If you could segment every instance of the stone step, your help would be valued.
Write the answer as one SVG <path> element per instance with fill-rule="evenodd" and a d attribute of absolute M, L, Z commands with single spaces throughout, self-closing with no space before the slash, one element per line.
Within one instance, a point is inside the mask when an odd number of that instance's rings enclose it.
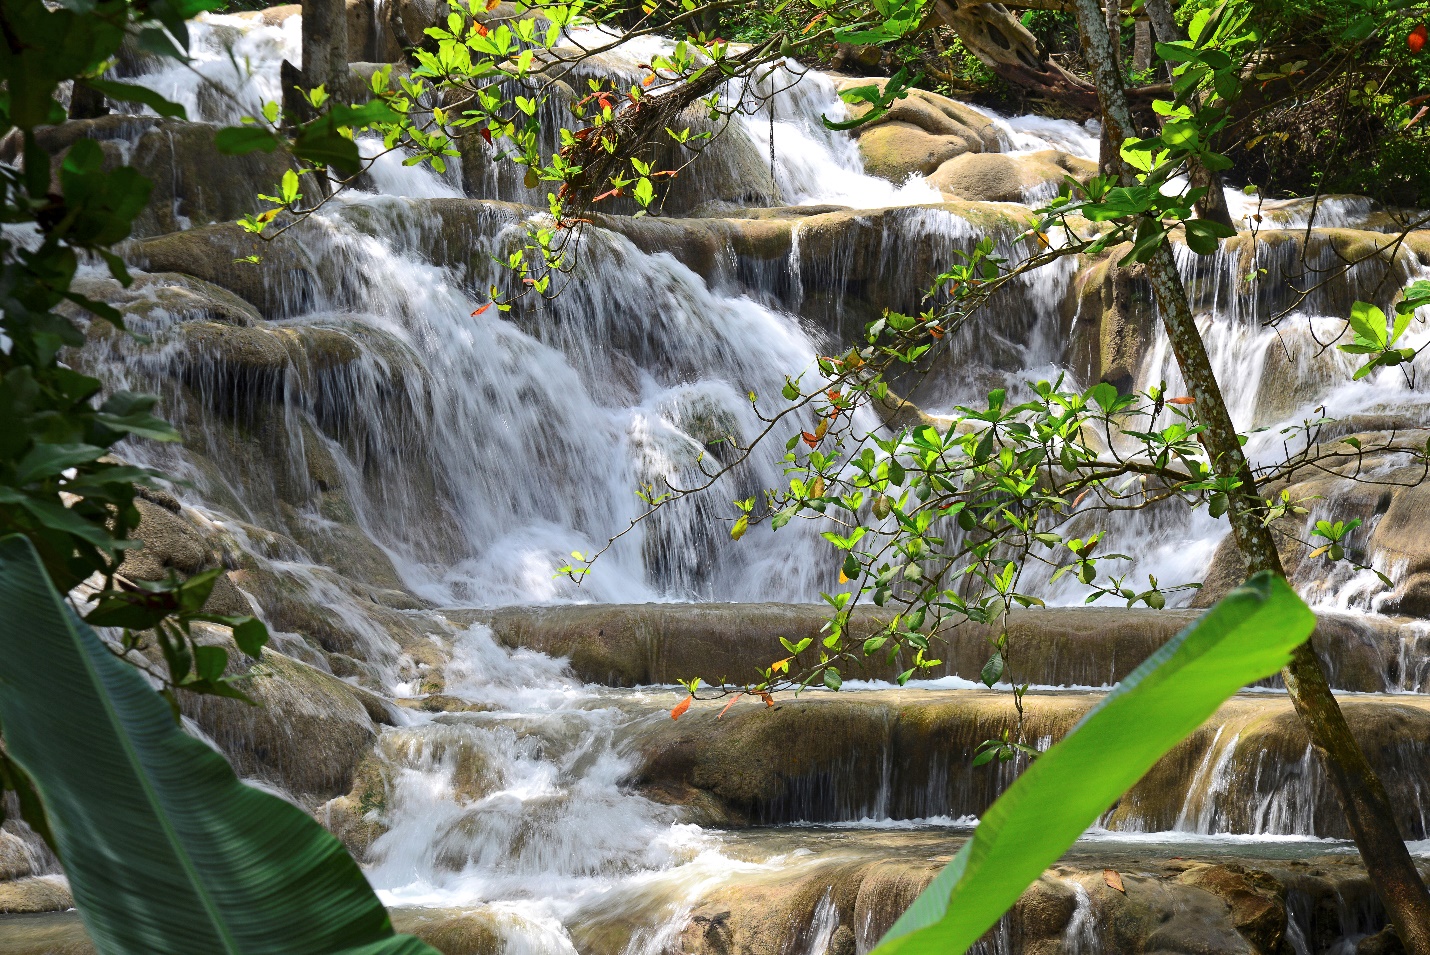
<path fill-rule="evenodd" d="M 812 604 L 668 604 L 602 604 L 443 611 L 455 624 L 488 624 L 503 644 L 569 658 L 574 673 L 587 682 L 616 686 L 668 684 L 698 676 L 709 684 L 756 680 L 756 669 L 788 656 L 779 640 L 813 638 L 807 656 L 814 661 L 829 607 Z M 1199 611 L 1093 608 L 1018 609 L 1009 616 L 1009 679 L 1041 686 L 1100 687 L 1116 683 L 1198 615 Z M 1419 638 L 1419 624 L 1401 619 L 1345 614 L 1323 614 L 1313 640 L 1337 689 L 1380 693 L 1402 689 L 1402 646 Z M 991 626 L 966 623 L 948 632 L 946 643 L 935 646 L 942 665 L 919 675 L 925 678 L 958 676 L 975 682 L 990 653 Z M 871 657 L 865 665 L 843 668 L 845 678 L 892 680 L 904 667 Z M 883 627 L 891 615 L 872 607 L 854 611 L 850 632 L 859 640 Z"/>
<path fill-rule="evenodd" d="M 973 766 L 977 746 L 1019 725 L 1011 693 L 981 690 L 922 690 L 911 687 L 900 690 L 811 692 L 770 706 L 741 700 L 721 717 L 726 700 L 697 701 L 677 722 L 661 711 L 631 724 L 629 745 L 641 754 L 635 784 L 654 798 L 688 807 L 692 818 L 715 826 L 979 816 L 1027 765 L 1023 759 Z M 1293 834 L 1349 838 L 1345 817 L 1287 697 L 1273 691 L 1240 693 L 1158 763 L 1100 821 L 1107 829 L 1138 832 L 1179 830 L 1204 833 Z M 1426 839 L 1430 786 L 1430 698 L 1365 695 L 1341 700 L 1351 729 L 1390 792 L 1402 832 L 1410 839 Z M 1087 692 L 1030 692 L 1024 700 L 1023 739 L 1043 749 L 1061 739 L 1102 696 Z M 673 705 L 681 696 L 672 692 L 662 701 Z"/>

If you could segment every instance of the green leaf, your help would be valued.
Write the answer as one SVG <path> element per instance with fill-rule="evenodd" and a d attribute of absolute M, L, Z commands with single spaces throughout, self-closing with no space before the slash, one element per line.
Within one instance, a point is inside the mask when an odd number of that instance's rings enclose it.
<path fill-rule="evenodd" d="M 1090 388 L 1087 394 L 1088 399 L 1094 402 L 1105 412 L 1110 412 L 1118 396 L 1117 388 L 1108 382 L 1102 382 Z"/>
<path fill-rule="evenodd" d="M 278 145 L 279 139 L 269 130 L 255 126 L 241 126 L 222 129 L 215 134 L 215 144 L 221 153 L 235 155 L 243 155 L 254 151 L 273 152 Z"/>
<path fill-rule="evenodd" d="M 310 955 L 437 955 L 416 938 L 394 935 L 388 915 L 342 844 L 296 806 L 239 782 L 224 757 L 177 727 L 169 708 L 133 668 L 115 657 L 60 599 L 27 539 L 13 534 L 0 541 L 0 688 L 0 714 L 8 756 L 32 778 L 47 814 L 56 847 L 88 935 L 105 955 L 245 955 L 251 953 Z M 199 661 L 201 669 L 215 666 L 215 657 Z"/>
<path fill-rule="evenodd" d="M 1215 252 L 1219 244 L 1219 239 L 1226 238 L 1236 235 L 1236 230 L 1222 223 L 1207 219 L 1194 219 L 1184 222 L 1186 240 L 1188 247 L 1201 256 Z"/>
<path fill-rule="evenodd" d="M 995 651 L 984 665 L 980 672 L 980 680 L 988 687 L 993 687 L 1003 675 L 1005 664 L 1004 658 L 1000 652 Z"/>
<path fill-rule="evenodd" d="M 81 83 L 116 101 L 123 102 L 135 102 L 151 107 L 159 116 L 182 119 L 186 119 L 186 111 L 182 105 L 172 102 L 152 89 L 137 85 L 99 79 L 83 79 Z"/>
<path fill-rule="evenodd" d="M 963 955 L 1016 901 L 1020 894 L 1163 755 L 1203 723 L 1229 697 L 1245 685 L 1275 673 L 1288 662 L 1292 650 L 1307 639 L 1315 623 L 1314 615 L 1282 579 L 1262 572 L 1232 593 L 1145 661 L 1079 722 L 1070 734 L 1032 763 L 984 816 L 973 837 L 885 935 L 874 955 Z"/>
<path fill-rule="evenodd" d="M 1358 301 L 1353 304 L 1348 321 L 1357 336 L 1380 347 L 1384 347 L 1386 343 L 1386 318 L 1381 309 L 1367 302 Z"/>

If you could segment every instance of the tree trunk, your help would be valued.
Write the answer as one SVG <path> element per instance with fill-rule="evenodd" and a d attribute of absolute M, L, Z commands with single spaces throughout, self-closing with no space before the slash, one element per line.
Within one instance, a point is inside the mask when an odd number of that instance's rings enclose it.
<path fill-rule="evenodd" d="M 68 113 L 68 119 L 88 119 L 97 118 L 108 114 L 109 110 L 104 95 L 80 82 L 76 82 L 73 88 Z"/>
<path fill-rule="evenodd" d="M 1282 673 L 1293 704 L 1335 788 L 1365 866 L 1406 949 L 1412 955 L 1430 955 L 1430 897 L 1398 831 L 1389 797 L 1359 748 L 1332 693 L 1321 664 L 1308 642 L 1299 647 Z M 1240 491 L 1230 496 L 1228 515 L 1236 542 L 1247 559 L 1249 574 L 1265 570 L 1284 575 L 1274 539 L 1259 518 L 1260 496 L 1193 317 L 1170 247 L 1162 246 L 1146 267 L 1173 350 L 1204 430 L 1201 437 L 1216 472 L 1240 481 Z M 1076 0 L 1080 33 L 1103 108 L 1103 124 L 1118 144 L 1133 130 L 1131 114 L 1120 75 L 1112 65 L 1111 43 L 1097 0 Z"/>
<path fill-rule="evenodd" d="M 1007 8 L 999 3 L 983 3 L 966 0 L 936 0 L 935 11 L 936 16 L 956 32 L 964 46 L 1003 80 L 1036 95 L 1046 96 L 1090 112 L 1098 109 L 1096 91 L 1090 84 L 1053 62 L 1037 40 Z"/>
<path fill-rule="evenodd" d="M 1204 197 L 1196 203 L 1195 210 L 1199 217 L 1219 222 L 1234 229 L 1236 225 L 1231 219 L 1220 176 L 1204 167 L 1201 163 L 1194 160 L 1190 164 L 1190 180 L 1193 187 L 1205 187 L 1207 191 Z M 1144 5 L 1157 40 L 1165 43 L 1176 42 L 1185 39 L 1173 16 L 1170 0 L 1148 0 Z M 1167 63 L 1168 79 L 1171 80 L 1171 65 Z"/>
<path fill-rule="evenodd" d="M 1132 61 L 1132 70 L 1138 74 L 1144 74 L 1150 70 L 1153 60 L 1153 47 L 1151 26 L 1149 20 L 1140 18 L 1135 21 L 1134 28 L 1134 45 Z"/>
<path fill-rule="evenodd" d="M 1108 40 L 1109 65 L 1121 77 L 1121 33 L 1120 4 L 1119 0 L 1103 0 L 1103 12 Z M 1121 164 L 1120 149 L 1123 137 L 1117 137 L 1115 144 L 1110 126 L 1104 122 L 1099 145 L 1099 162 L 1100 172 L 1104 175 L 1120 175 Z"/>
<path fill-rule="evenodd" d="M 304 87 L 310 90 L 322 85 L 331 97 L 341 100 L 346 98 L 349 74 L 346 5 L 344 0 L 302 0 L 302 74 Z"/>

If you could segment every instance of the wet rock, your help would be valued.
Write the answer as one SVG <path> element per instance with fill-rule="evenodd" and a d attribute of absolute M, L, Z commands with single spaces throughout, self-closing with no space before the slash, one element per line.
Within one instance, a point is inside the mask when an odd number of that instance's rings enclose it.
<path fill-rule="evenodd" d="M 972 201 L 1035 203 L 1053 198 L 1067 175 L 1083 182 L 1097 174 L 1096 163 L 1056 150 L 1046 150 L 1022 156 L 1010 156 L 999 153 L 965 153 L 943 163 L 927 177 L 930 185 L 951 196 Z"/>
<path fill-rule="evenodd" d="M 35 874 L 35 860 L 34 855 L 25 841 L 8 831 L 0 830 L 0 881 L 11 881 Z"/>
<path fill-rule="evenodd" d="M 699 675 L 708 684 L 745 681 L 758 668 L 788 656 L 779 638 L 796 642 L 807 637 L 815 648 L 828 615 L 821 606 L 778 604 L 608 604 L 443 611 L 454 623 L 487 623 L 502 643 L 569 659 L 573 672 L 584 681 L 619 686 L 666 684 Z M 1009 660 L 1018 681 L 1047 686 L 1104 686 L 1117 682 L 1197 616 L 1193 611 L 1110 608 L 1058 608 L 1013 611 L 1006 626 L 1013 652 Z M 1402 637 L 1399 625 L 1372 626 L 1361 616 L 1324 613 L 1313 640 L 1322 652 L 1336 687 L 1371 692 L 1387 690 L 1387 670 L 1399 655 Z M 989 640 L 997 635 L 987 626 L 964 622 L 936 640 L 941 666 L 917 674 L 915 680 L 955 675 L 975 682 L 990 653 Z M 843 669 L 844 678 L 894 679 L 902 668 L 877 656 Z M 860 639 L 877 631 L 889 618 L 871 607 L 854 612 L 849 633 Z"/>
<path fill-rule="evenodd" d="M 52 155 L 59 158 L 82 137 L 100 142 L 104 150 L 106 170 L 129 164 L 152 182 L 149 204 L 135 221 L 134 236 L 156 235 L 194 226 L 233 221 L 260 208 L 258 192 L 271 192 L 286 171 L 295 165 L 286 150 L 256 151 L 240 156 L 219 153 L 213 142 L 215 126 L 157 117 L 140 117 L 116 114 L 95 119 L 74 120 L 40 131 L 36 140 Z"/>
<path fill-rule="evenodd" d="M 1393 927 L 1388 926 L 1380 931 L 1363 939 L 1356 946 L 1354 955 L 1404 955 L 1405 948 L 1403 943 Z"/>
<path fill-rule="evenodd" d="M 62 875 L 45 875 L 0 882 L 0 913 L 13 914 L 60 912 L 73 908 L 74 904 L 67 882 Z"/>
<path fill-rule="evenodd" d="M 176 273 L 150 273 L 131 271 L 133 282 L 127 289 L 110 277 L 80 276 L 70 286 L 80 295 L 109 304 L 121 312 L 132 328 L 136 321 L 163 325 L 170 321 L 207 321 L 235 326 L 249 326 L 260 321 L 261 317 L 252 305 L 220 287 L 193 277 Z"/>
<path fill-rule="evenodd" d="M 290 311 L 298 311 L 313 300 L 315 277 L 299 242 L 287 236 L 266 243 L 235 225 L 214 225 L 161 236 L 131 243 L 125 249 L 126 260 L 150 271 L 177 272 L 196 277 L 221 287 L 253 305 L 266 317 L 278 317 Z M 259 256 L 259 263 L 244 261 L 250 256 Z"/>
<path fill-rule="evenodd" d="M 1219 897 L 1229 906 L 1233 925 L 1259 952 L 1272 953 L 1280 951 L 1287 929 L 1287 915 L 1285 901 L 1285 887 L 1270 874 L 1235 863 L 1223 865 L 1210 865 L 1194 867 L 1181 874 L 1177 881 L 1204 889 Z"/>
<path fill-rule="evenodd" d="M 916 88 L 896 103 L 878 119 L 856 129 L 860 151 L 868 173 L 901 183 L 913 175 L 928 175 L 956 156 L 971 152 L 998 151 L 1001 138 L 986 117 L 962 103 Z M 882 87 L 888 80 L 844 80 L 839 84 L 841 91 L 858 86 L 873 85 Z M 869 111 L 867 104 L 851 107 L 851 113 L 858 117 Z"/>
<path fill-rule="evenodd" d="M 445 955 L 501 955 L 507 948 L 499 917 L 487 912 L 434 909 L 401 909 L 394 911 L 394 926 L 400 933 L 413 934 Z"/>
<path fill-rule="evenodd" d="M 182 708 L 230 759 L 239 775 L 261 779 L 311 803 L 330 799 L 352 791 L 357 768 L 377 738 L 376 720 L 391 721 L 385 703 L 378 697 L 284 655 L 265 648 L 261 661 L 249 660 L 229 644 L 231 674 L 244 676 L 239 687 L 259 705 L 253 707 L 241 701 L 189 695 L 181 697 Z"/>
<path fill-rule="evenodd" d="M 1117 264 L 1126 249 L 1121 247 L 1080 271 L 1064 306 L 1064 322 L 1069 331 L 1070 346 L 1066 357 L 1083 381 L 1108 381 L 1125 393 L 1131 390 L 1146 354 L 1154 341 L 1156 316 L 1152 290 L 1141 265 L 1124 267 Z"/>
<path fill-rule="evenodd" d="M 883 816 L 900 819 L 980 815 L 1017 774 L 1021 761 L 978 769 L 970 764 L 979 744 L 1019 728 L 1009 695 L 967 690 L 954 693 L 906 690 L 833 695 L 814 692 L 767 708 L 757 700 L 738 703 L 720 718 L 725 699 L 697 703 L 677 721 L 662 712 L 631 730 L 631 745 L 642 759 L 634 781 L 655 799 L 700 806 L 697 792 L 712 798 L 732 818 L 767 824 L 798 820 L 831 822 Z M 1288 699 L 1276 694 L 1251 694 L 1230 699 L 1209 722 L 1159 761 L 1102 819 L 1106 828 L 1140 831 L 1290 832 L 1347 838 L 1345 819 Z M 1342 706 L 1354 734 L 1390 792 L 1407 838 L 1421 838 L 1420 795 L 1430 751 L 1430 705 L 1413 697 L 1347 700 Z M 1096 701 L 1095 694 L 1029 694 L 1021 730 L 1025 739 L 1044 745 L 1060 740 Z"/>
<path fill-rule="evenodd" d="M 142 517 L 134 535 L 143 542 L 143 546 L 128 551 L 117 573 L 134 580 L 160 581 L 174 574 L 183 579 L 219 565 L 218 557 L 196 526 L 185 517 L 142 497 L 134 502 Z M 220 574 L 204 607 L 207 612 L 231 615 L 246 615 L 251 608 L 226 573 Z"/>
<path fill-rule="evenodd" d="M 374 841 L 388 830 L 382 816 L 387 806 L 387 782 L 383 774 L 384 763 L 372 753 L 362 759 L 355 771 L 352 791 L 330 800 L 318 807 L 314 814 L 318 821 L 341 841 L 356 860 L 363 863 Z"/>

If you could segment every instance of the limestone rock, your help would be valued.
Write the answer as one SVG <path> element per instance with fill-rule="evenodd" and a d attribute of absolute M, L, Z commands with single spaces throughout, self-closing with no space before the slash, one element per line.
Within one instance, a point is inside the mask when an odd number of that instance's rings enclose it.
<path fill-rule="evenodd" d="M 0 882 L 0 913 L 11 914 L 58 912 L 73 908 L 74 903 L 64 876 L 45 875 Z"/>
<path fill-rule="evenodd" d="M 986 116 L 962 103 L 916 88 L 876 120 L 855 129 L 860 149 L 868 173 L 901 183 L 913 175 L 928 175 L 956 156 L 972 152 L 997 151 L 1001 145 L 998 133 Z M 841 91 L 857 86 L 874 85 L 882 87 L 887 80 L 847 80 L 840 83 Z M 870 109 L 866 104 L 850 108 L 854 115 L 862 115 Z"/>
<path fill-rule="evenodd" d="M 34 855 L 25 841 L 9 831 L 0 830 L 0 881 L 8 881 L 20 879 L 35 874 L 36 862 Z"/>
<path fill-rule="evenodd" d="M 469 911 L 434 909 L 394 911 L 394 926 L 399 932 L 415 935 L 445 955 L 501 955 L 507 949 L 499 917 L 483 910 Z"/>
<path fill-rule="evenodd" d="M 240 156 L 220 153 L 213 143 L 215 126 L 166 118 L 117 115 L 73 121 L 39 131 L 38 143 L 54 156 L 61 156 L 80 138 L 94 139 L 103 145 L 106 170 L 129 164 L 153 183 L 149 204 L 135 222 L 134 236 L 156 235 L 194 226 L 235 220 L 260 208 L 257 192 L 270 192 L 293 163 L 286 150 L 256 151 Z M 8 147 L 0 147 L 0 154 L 6 154 Z"/>
<path fill-rule="evenodd" d="M 1022 156 L 1011 156 L 1000 153 L 964 153 L 940 164 L 928 177 L 929 183 L 950 196 L 973 201 L 1036 203 L 1055 197 L 1065 177 L 1070 175 L 1082 182 L 1097 174 L 1096 163 L 1056 150 L 1045 150 Z"/>
<path fill-rule="evenodd" d="M 390 720 L 383 701 L 334 677 L 267 648 L 257 663 L 230 648 L 230 670 L 245 677 L 240 687 L 258 706 L 235 700 L 187 695 L 180 698 L 184 710 L 230 759 L 239 775 L 255 777 L 280 787 L 301 800 L 322 801 L 351 792 L 359 764 L 370 751 L 378 735 L 375 720 Z"/>
<path fill-rule="evenodd" d="M 1280 951 L 1287 928 L 1286 889 L 1278 880 L 1266 873 L 1234 863 L 1223 865 L 1208 865 L 1195 867 L 1183 873 L 1177 881 L 1205 889 L 1220 897 L 1229 906 L 1233 924 L 1239 933 L 1255 946 L 1257 952 L 1270 953 Z"/>
<path fill-rule="evenodd" d="M 171 572 L 183 579 L 218 565 L 217 556 L 194 524 L 184 517 L 141 497 L 134 502 L 142 517 L 134 535 L 144 543 L 142 547 L 129 550 L 119 569 L 119 574 L 136 580 L 155 581 L 165 579 Z M 220 574 L 204 609 L 211 613 L 241 615 L 251 613 L 248 603 L 226 574 Z"/>

